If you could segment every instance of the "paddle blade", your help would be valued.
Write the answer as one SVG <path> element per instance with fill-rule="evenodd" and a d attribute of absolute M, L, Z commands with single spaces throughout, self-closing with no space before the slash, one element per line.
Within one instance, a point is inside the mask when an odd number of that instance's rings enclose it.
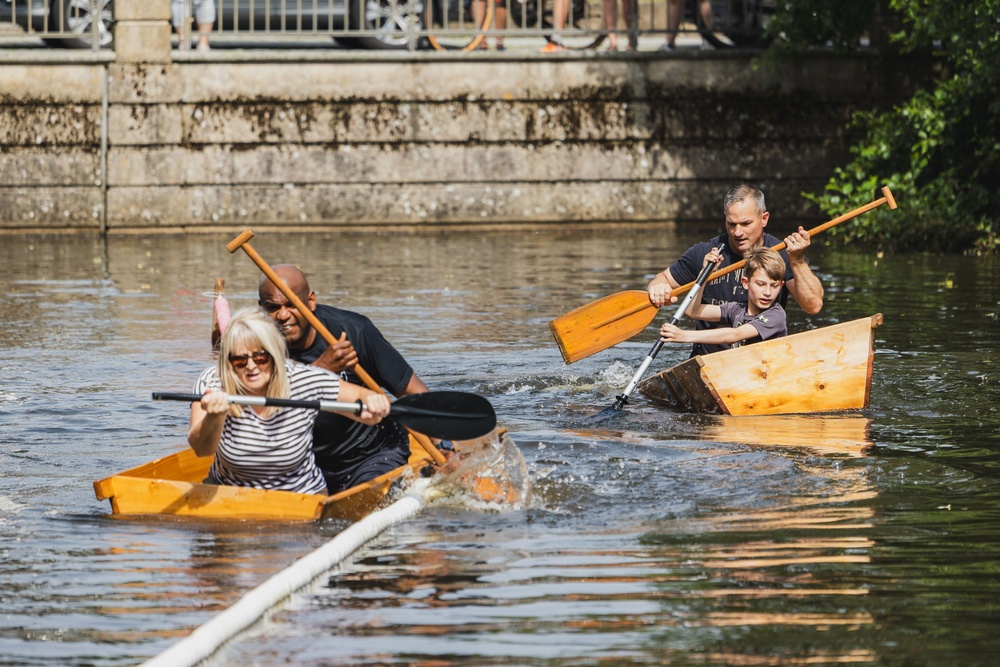
<path fill-rule="evenodd" d="M 631 290 L 614 294 L 585 305 L 551 321 L 549 326 L 566 364 L 572 363 L 629 339 L 642 332 L 656 316 L 659 308 L 650 303 L 647 291 Z"/>
<path fill-rule="evenodd" d="M 467 440 L 483 436 L 491 432 L 496 426 L 496 416 L 493 408 L 487 399 L 475 394 L 453 391 L 435 391 L 426 393 L 405 395 L 392 403 L 390 414 L 406 427 L 414 431 L 435 438 L 454 440 Z"/>

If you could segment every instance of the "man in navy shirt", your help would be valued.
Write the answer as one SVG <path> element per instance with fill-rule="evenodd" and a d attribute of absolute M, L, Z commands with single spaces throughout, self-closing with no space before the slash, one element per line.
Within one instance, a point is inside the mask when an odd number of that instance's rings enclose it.
<path fill-rule="evenodd" d="M 749 250 L 762 246 L 771 247 L 780 244 L 782 240 L 764 232 L 769 219 L 763 194 L 757 187 L 743 184 L 731 189 L 724 199 L 726 231 L 717 237 L 689 248 L 679 260 L 652 279 L 647 288 L 651 304 L 661 307 L 677 299 L 670 299 L 671 290 L 694 281 L 701 270 L 705 256 L 714 248 L 723 245 L 722 260 L 717 270 L 740 261 Z M 786 264 L 785 284 L 778 301 L 784 308 L 789 292 L 805 313 L 814 314 L 822 309 L 824 292 L 821 282 L 809 266 L 804 254 L 810 243 L 808 231 L 801 227 L 783 240 L 787 247 L 781 254 Z M 742 284 L 743 270 L 738 270 L 706 283 L 702 292 L 703 303 L 718 305 L 728 302 L 747 303 L 747 292 Z M 710 353 L 724 348 L 713 344 L 694 343 L 692 356 Z M 695 328 L 699 330 L 718 327 L 718 323 L 698 321 Z"/>
<path fill-rule="evenodd" d="M 367 317 L 355 312 L 319 304 L 303 272 L 293 265 L 281 264 L 271 268 L 313 313 L 339 342 L 331 346 L 273 283 L 265 275 L 259 283 L 259 304 L 274 320 L 286 341 L 291 359 L 326 369 L 355 384 L 364 385 L 352 370 L 358 363 L 380 387 L 397 397 L 429 390 L 402 356 Z M 366 481 L 405 464 L 409 455 L 408 433 L 394 419 L 386 419 L 374 426 L 368 426 L 336 413 L 320 412 L 313 430 L 313 451 L 331 494 Z"/>

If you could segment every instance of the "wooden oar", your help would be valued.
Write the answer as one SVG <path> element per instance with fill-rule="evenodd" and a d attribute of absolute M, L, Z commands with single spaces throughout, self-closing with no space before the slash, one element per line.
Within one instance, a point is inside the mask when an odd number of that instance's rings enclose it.
<path fill-rule="evenodd" d="M 491 432 L 496 426 L 496 414 L 488 400 L 475 394 L 452 391 L 440 391 L 406 395 L 391 403 L 390 416 L 404 426 L 436 438 L 455 440 L 464 440 L 481 437 Z M 300 408 L 359 415 L 364 407 L 361 401 L 351 402 L 284 399 L 242 395 L 228 395 L 230 404 Z M 196 394 L 153 392 L 152 400 L 167 400 L 193 403 L 200 401 L 202 397 Z"/>
<path fill-rule="evenodd" d="M 663 347 L 664 341 L 659 338 L 649 352 L 623 393 L 617 397 L 612 409 L 617 411 L 622 409 L 647 369 Z M 685 298 L 675 312 L 670 321 L 675 326 L 683 317 L 691 303 L 697 298 L 709 275 L 719 263 L 715 262 L 710 264 L 706 264 L 694 282 L 692 287 Z M 718 250 L 720 254 L 725 246 L 720 246 Z"/>
<path fill-rule="evenodd" d="M 614 294 L 580 307 L 551 321 L 549 327 L 557 343 L 565 363 L 569 364 L 611 347 L 640 333 L 653 321 L 659 308 L 652 304 L 646 291 L 631 290 Z M 885 204 L 895 210 L 897 206 L 889 187 L 881 188 L 883 197 L 807 231 L 811 238 L 835 226 Z M 741 260 L 711 274 L 707 279 L 711 281 L 743 267 L 745 262 Z M 672 289 L 670 297 L 676 297 L 690 290 L 696 284 L 692 282 Z M 786 244 L 782 242 L 772 247 L 779 251 L 786 249 Z"/>
<path fill-rule="evenodd" d="M 297 309 L 330 346 L 335 345 L 338 341 L 316 316 L 258 254 L 247 242 L 255 235 L 249 228 L 227 245 L 228 252 L 232 253 L 241 248 L 269 279 Z M 447 459 L 430 441 L 425 434 L 410 430 L 418 444 L 429 454 L 437 465 L 443 465 Z M 350 369 L 360 378 L 367 388 L 377 392 L 384 393 L 382 388 L 359 364 Z"/>

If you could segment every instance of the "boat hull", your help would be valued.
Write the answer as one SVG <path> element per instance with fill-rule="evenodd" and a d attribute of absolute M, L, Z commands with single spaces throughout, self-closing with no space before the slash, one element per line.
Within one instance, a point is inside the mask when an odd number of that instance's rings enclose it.
<path fill-rule="evenodd" d="M 874 354 L 875 330 L 883 321 L 881 313 L 869 317 L 706 355 L 695 356 L 642 382 L 637 389 L 655 403 L 680 411 L 732 415 L 769 415 L 815 413 L 862 409 L 869 407 Z"/>
<path fill-rule="evenodd" d="M 392 489 L 420 475 L 432 473 L 433 463 L 420 447 L 414 445 L 411 435 L 411 456 L 408 464 L 364 483 L 330 496 L 221 485 L 204 483 L 214 457 L 199 457 L 188 448 L 95 482 L 95 494 L 99 500 L 109 500 L 114 515 L 162 515 L 216 519 L 311 521 L 330 519 L 357 521 L 381 506 Z M 482 440 L 504 436 L 495 431 L 481 439 L 468 442 L 469 447 Z"/>

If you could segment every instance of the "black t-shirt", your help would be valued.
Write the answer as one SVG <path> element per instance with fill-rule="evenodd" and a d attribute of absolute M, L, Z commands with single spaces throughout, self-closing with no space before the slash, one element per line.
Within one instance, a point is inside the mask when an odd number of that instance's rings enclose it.
<path fill-rule="evenodd" d="M 723 269 L 743 259 L 741 255 L 733 251 L 728 242 L 728 237 L 725 232 L 714 239 L 694 245 L 685 252 L 679 260 L 669 267 L 670 274 L 680 285 L 695 281 L 702 269 L 705 255 L 712 249 L 724 246 L 722 252 L 723 258 L 716 270 Z M 703 289 L 701 298 L 703 303 L 717 305 L 727 302 L 748 303 L 747 291 L 742 285 L 741 279 L 745 270 L 741 268 L 717 279 L 707 282 Z M 692 356 L 706 354 L 724 349 L 728 346 L 694 343 Z M 763 244 L 769 248 L 782 243 L 780 239 L 765 233 L 763 237 Z M 720 323 L 700 321 L 696 322 L 695 328 L 699 330 L 719 328 Z M 785 282 L 791 280 L 793 275 L 788 265 L 787 254 L 783 249 L 780 253 L 786 264 Z M 783 287 L 777 302 L 784 308 L 789 294 L 787 287 Z"/>
<path fill-rule="evenodd" d="M 408 433 L 393 419 L 385 419 L 376 426 L 368 426 L 336 413 L 320 412 L 313 430 L 313 448 L 317 464 L 325 473 L 347 471 L 387 448 L 408 447 Z M 359 365 L 384 389 L 395 395 L 403 391 L 413 375 L 413 369 L 367 317 L 354 312 L 318 304 L 314 314 L 334 337 L 339 339 L 344 331 L 357 352 Z M 307 364 L 314 362 L 329 345 L 317 332 L 314 343 L 305 350 L 289 350 L 291 358 Z M 344 371 L 340 376 L 349 382 L 364 386 L 361 381 L 352 371 Z"/>

